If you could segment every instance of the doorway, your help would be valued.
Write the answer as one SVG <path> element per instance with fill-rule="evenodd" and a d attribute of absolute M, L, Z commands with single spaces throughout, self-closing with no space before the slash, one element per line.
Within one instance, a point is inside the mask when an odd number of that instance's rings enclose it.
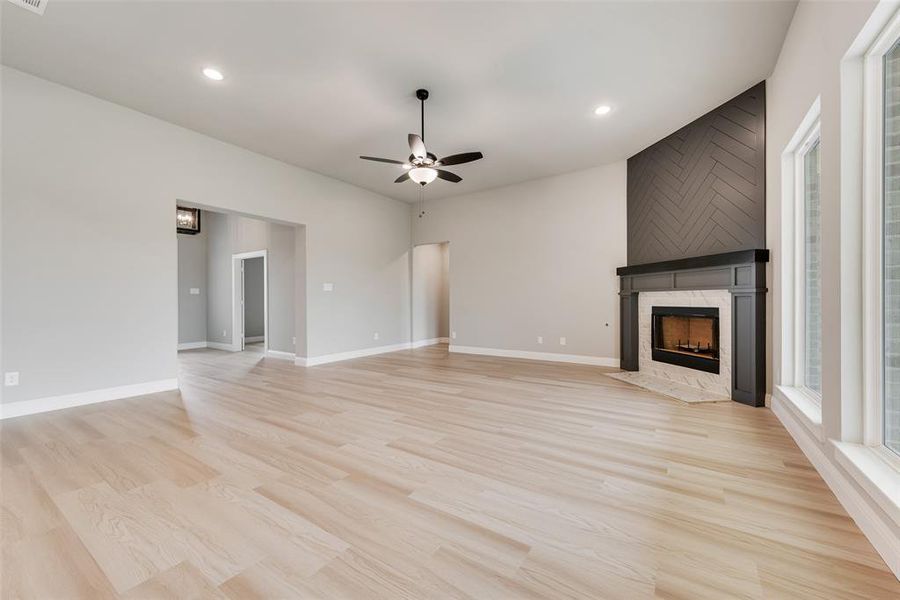
<path fill-rule="evenodd" d="M 234 273 L 233 282 L 233 330 L 235 334 L 235 351 L 241 351 L 248 349 L 248 344 L 251 349 L 260 348 L 263 354 L 268 353 L 268 270 L 266 249 L 256 251 L 239 253 L 232 256 Z"/>
<path fill-rule="evenodd" d="M 450 311 L 449 242 L 418 245 L 413 248 L 412 283 L 412 346 L 416 347 L 449 342 L 450 334 Z"/>

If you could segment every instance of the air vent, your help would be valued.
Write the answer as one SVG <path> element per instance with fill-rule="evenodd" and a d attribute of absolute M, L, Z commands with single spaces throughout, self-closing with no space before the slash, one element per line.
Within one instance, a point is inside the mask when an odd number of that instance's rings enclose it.
<path fill-rule="evenodd" d="M 11 3 L 17 5 L 33 12 L 39 15 L 43 15 L 47 4 L 49 0 L 7 0 Z"/>

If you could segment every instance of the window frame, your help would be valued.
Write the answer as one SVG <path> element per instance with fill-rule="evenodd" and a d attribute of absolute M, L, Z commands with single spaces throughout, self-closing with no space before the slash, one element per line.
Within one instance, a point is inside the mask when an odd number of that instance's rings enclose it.
<path fill-rule="evenodd" d="M 794 302 L 793 313 L 795 342 L 793 368 L 793 385 L 810 400 L 821 408 L 821 392 L 806 386 L 806 362 L 807 358 L 806 339 L 807 328 L 806 281 L 806 199 L 805 158 L 817 143 L 821 153 L 821 124 L 818 116 L 804 134 L 794 153 L 794 259 Z M 820 182 L 820 199 L 821 203 L 821 180 Z"/>
<path fill-rule="evenodd" d="M 863 321 L 862 344 L 863 354 L 862 443 L 895 454 L 885 445 L 884 432 L 884 326 L 884 218 L 884 61 L 887 54 L 900 40 L 900 14 L 894 16 L 877 37 L 863 57 L 863 224 L 862 241 L 863 267 L 862 271 Z"/>

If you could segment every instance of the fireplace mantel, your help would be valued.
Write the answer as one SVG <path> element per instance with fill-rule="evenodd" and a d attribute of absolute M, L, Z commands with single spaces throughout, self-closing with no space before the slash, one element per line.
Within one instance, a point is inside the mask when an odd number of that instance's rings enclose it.
<path fill-rule="evenodd" d="M 769 259 L 769 251 L 765 249 L 754 249 L 712 255 L 622 267 L 616 270 L 620 278 L 621 368 L 628 371 L 639 371 L 639 320 L 638 297 L 641 292 L 704 290 L 726 290 L 731 293 L 733 362 L 732 371 L 732 400 L 755 406 L 763 406 L 765 399 L 765 296 L 767 292 L 765 281 L 765 264 Z"/>

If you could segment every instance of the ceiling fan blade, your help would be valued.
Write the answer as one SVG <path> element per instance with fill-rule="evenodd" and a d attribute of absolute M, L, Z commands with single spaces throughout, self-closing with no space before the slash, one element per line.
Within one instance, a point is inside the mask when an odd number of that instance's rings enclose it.
<path fill-rule="evenodd" d="M 400 165 L 407 164 L 404 162 L 391 159 L 375 157 L 367 156 L 361 156 L 358 158 L 365 160 L 380 162 Z"/>
<path fill-rule="evenodd" d="M 416 134 L 411 133 L 407 135 L 411 154 L 417 158 L 422 159 L 426 158 L 427 152 L 425 145 L 421 137 Z"/>
<path fill-rule="evenodd" d="M 437 169 L 437 177 L 444 180 L 455 183 L 462 181 L 462 178 L 455 174 L 441 169 Z"/>
<path fill-rule="evenodd" d="M 480 152 L 468 152 L 453 155 L 443 158 L 438 161 L 438 166 L 446 166 L 462 164 L 482 159 L 484 155 Z"/>
<path fill-rule="evenodd" d="M 405 181 L 410 179 L 409 172 L 405 172 L 394 181 L 394 183 L 401 183 Z"/>

